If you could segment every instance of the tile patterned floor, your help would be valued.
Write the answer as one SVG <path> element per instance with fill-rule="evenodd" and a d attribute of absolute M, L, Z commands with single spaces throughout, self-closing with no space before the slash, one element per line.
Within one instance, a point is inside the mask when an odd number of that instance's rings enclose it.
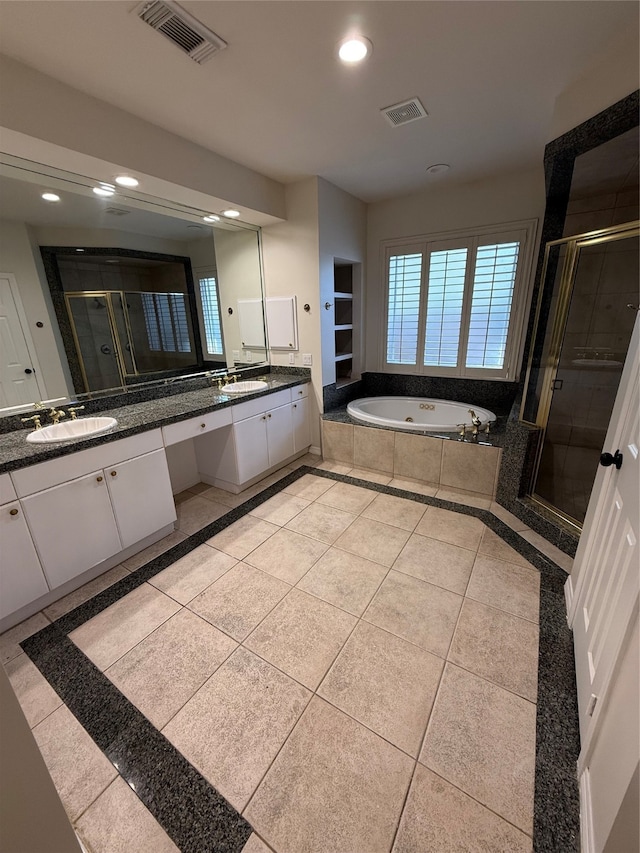
<path fill-rule="evenodd" d="M 562 571 L 486 507 L 463 504 L 464 496 L 434 497 L 432 490 L 411 491 L 414 484 L 325 464 L 320 468 L 286 469 L 251 491 L 244 505 L 202 485 L 178 498 L 180 530 L 0 637 L 3 661 L 69 815 L 88 852 L 99 853 L 135 850 L 234 853 L 407 853 L 465 851 L 577 850 L 576 730 L 571 640 L 563 620 Z"/>

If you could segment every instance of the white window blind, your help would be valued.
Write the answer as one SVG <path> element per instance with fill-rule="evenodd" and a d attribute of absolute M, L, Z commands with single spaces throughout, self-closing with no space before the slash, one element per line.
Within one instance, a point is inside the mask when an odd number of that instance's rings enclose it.
<path fill-rule="evenodd" d="M 389 257 L 388 276 L 389 289 L 387 335 L 387 362 L 397 364 L 415 364 L 417 355 L 422 267 L 422 253 L 392 255 Z"/>
<path fill-rule="evenodd" d="M 436 376 L 480 377 L 510 379 L 517 375 L 516 359 L 521 342 L 524 301 L 516 296 L 525 285 L 525 266 L 530 265 L 536 221 L 512 223 L 509 229 L 482 229 L 475 234 L 464 232 L 417 238 L 411 242 L 390 244 L 386 252 L 387 264 L 386 365 L 402 367 L 402 372 L 424 373 Z"/>
<path fill-rule="evenodd" d="M 507 340 L 519 251 L 519 242 L 512 242 L 499 244 L 480 246 L 477 250 L 466 360 L 466 367 L 500 369 L 504 367 Z"/>
<path fill-rule="evenodd" d="M 174 293 L 142 293 L 142 303 L 150 351 L 179 352 L 191 352 L 191 347 L 184 294 Z"/>
<path fill-rule="evenodd" d="M 204 324 L 207 354 L 212 355 L 223 355 L 223 346 L 220 310 L 217 286 L 215 276 L 199 278 L 199 283 Z"/>
<path fill-rule="evenodd" d="M 458 353 L 460 337 L 467 257 L 467 248 L 431 252 L 429 259 L 429 271 L 427 295 L 424 366 L 456 367 L 458 361 Z"/>

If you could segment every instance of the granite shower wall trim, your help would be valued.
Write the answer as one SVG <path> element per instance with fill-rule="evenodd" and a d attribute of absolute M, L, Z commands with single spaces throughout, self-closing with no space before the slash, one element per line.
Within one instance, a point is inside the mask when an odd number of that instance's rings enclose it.
<path fill-rule="evenodd" d="M 478 518 L 540 571 L 540 605 L 533 848 L 536 853 L 579 853 L 579 804 L 576 763 L 580 747 L 572 635 L 566 622 L 563 586 L 567 575 L 554 563 L 488 511 L 417 494 L 322 470 L 302 466 L 247 502 L 201 530 L 21 643 L 22 648 L 52 685 L 96 743 L 117 766 L 124 778 L 134 782 L 137 794 L 183 853 L 240 853 L 252 828 L 216 791 L 82 653 L 68 638 L 69 633 L 304 475 L 309 474 L 433 506 Z"/>

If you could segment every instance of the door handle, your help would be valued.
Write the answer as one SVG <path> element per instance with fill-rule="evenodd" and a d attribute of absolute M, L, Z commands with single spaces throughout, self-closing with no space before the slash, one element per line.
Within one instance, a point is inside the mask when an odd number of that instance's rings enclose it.
<path fill-rule="evenodd" d="M 554 379 L 552 385 L 552 390 L 561 390 L 563 386 L 563 380 L 561 379 Z"/>
<path fill-rule="evenodd" d="M 607 452 L 601 454 L 600 459 L 600 464 L 604 467 L 608 467 L 615 464 L 616 469 L 620 470 L 623 460 L 623 454 L 618 450 L 616 450 L 615 455 Z"/>
<path fill-rule="evenodd" d="M 28 368 L 27 367 L 24 371 L 25 374 L 29 375 L 33 373 L 34 372 L 32 369 Z"/>

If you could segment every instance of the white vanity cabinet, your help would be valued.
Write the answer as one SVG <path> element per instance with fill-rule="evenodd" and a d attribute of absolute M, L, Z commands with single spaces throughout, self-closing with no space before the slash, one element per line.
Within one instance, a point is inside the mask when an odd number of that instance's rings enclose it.
<path fill-rule="evenodd" d="M 203 435 L 197 442 L 196 451 L 198 470 L 203 481 L 222 488 L 237 492 L 308 448 L 310 441 L 307 406 L 307 386 L 298 386 L 234 405 L 231 409 L 233 425 L 216 435 L 215 441 Z"/>
<path fill-rule="evenodd" d="M 48 592 L 48 586 L 21 507 L 8 474 L 0 475 L 0 540 L 1 544 L 0 563 L 0 620 L 37 598 Z"/>
<path fill-rule="evenodd" d="M 175 521 L 176 515 L 160 430 L 159 429 L 22 469 L 11 475 L 50 590 L 54 589 Z"/>

